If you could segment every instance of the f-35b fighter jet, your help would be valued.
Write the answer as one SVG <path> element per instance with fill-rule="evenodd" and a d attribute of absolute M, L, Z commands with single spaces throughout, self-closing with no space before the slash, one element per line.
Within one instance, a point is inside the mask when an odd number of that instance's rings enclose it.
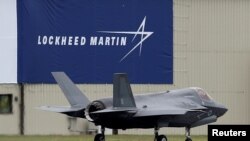
<path fill-rule="evenodd" d="M 52 72 L 52 74 L 59 85 L 65 96 L 70 104 L 70 107 L 50 106 L 41 106 L 40 109 L 65 114 L 74 117 L 85 118 L 89 121 L 101 126 L 101 133 L 96 135 L 94 141 L 105 141 L 105 136 L 104 134 L 105 128 L 119 129 L 144 128 L 154 128 L 155 141 L 167 141 L 167 137 L 164 135 L 158 135 L 159 129 L 163 127 L 186 127 L 186 141 L 192 141 L 190 135 L 190 128 L 214 122 L 227 111 L 226 107 L 214 101 L 203 89 L 194 87 L 155 93 L 142 95 L 133 96 L 133 95 L 126 73 L 115 73 L 113 79 L 113 97 L 96 100 L 91 102 L 76 86 L 68 77 L 64 72 Z"/>

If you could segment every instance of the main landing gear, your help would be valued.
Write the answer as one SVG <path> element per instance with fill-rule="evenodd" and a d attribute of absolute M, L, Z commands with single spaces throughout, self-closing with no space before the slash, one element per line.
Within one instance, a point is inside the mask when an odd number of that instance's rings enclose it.
<path fill-rule="evenodd" d="M 104 135 L 105 131 L 105 128 L 103 127 L 101 127 L 101 133 L 96 134 L 95 139 L 94 137 L 94 141 L 105 141 L 105 133 Z"/>
<path fill-rule="evenodd" d="M 159 130 L 159 128 L 155 128 L 154 130 L 155 136 L 154 141 L 167 141 L 167 137 L 164 135 L 160 135 L 158 134 Z"/>
<path fill-rule="evenodd" d="M 155 128 L 154 130 L 155 136 L 154 141 L 167 141 L 167 137 L 164 135 L 158 135 L 159 129 L 160 128 Z M 185 133 L 186 137 L 185 141 L 192 141 L 190 134 L 190 127 L 186 127 L 185 129 Z"/>
<path fill-rule="evenodd" d="M 192 141 L 190 134 L 190 127 L 186 127 L 185 130 L 186 140 L 184 141 Z"/>

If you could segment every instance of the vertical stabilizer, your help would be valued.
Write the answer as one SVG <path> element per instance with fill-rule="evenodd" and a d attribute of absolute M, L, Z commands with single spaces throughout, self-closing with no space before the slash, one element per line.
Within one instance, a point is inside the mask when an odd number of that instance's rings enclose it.
<path fill-rule="evenodd" d="M 123 107 L 136 107 L 135 101 L 133 96 L 132 92 L 127 76 L 127 74 L 123 73 L 115 73 L 113 77 L 113 107 L 118 107 L 116 108 Z"/>

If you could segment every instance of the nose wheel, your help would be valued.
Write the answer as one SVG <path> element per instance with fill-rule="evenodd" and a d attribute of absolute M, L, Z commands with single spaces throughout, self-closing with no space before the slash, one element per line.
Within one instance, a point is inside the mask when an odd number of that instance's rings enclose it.
<path fill-rule="evenodd" d="M 154 130 L 155 136 L 154 141 L 167 141 L 167 137 L 164 135 L 160 135 L 158 134 L 159 130 L 159 128 L 155 128 Z"/>

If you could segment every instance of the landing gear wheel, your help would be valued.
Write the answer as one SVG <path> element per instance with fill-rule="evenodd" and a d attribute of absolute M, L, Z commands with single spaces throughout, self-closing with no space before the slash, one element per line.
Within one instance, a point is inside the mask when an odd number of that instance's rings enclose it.
<path fill-rule="evenodd" d="M 186 127 L 185 130 L 186 134 L 185 132 L 186 138 L 186 140 L 184 141 L 192 141 L 190 134 L 190 127 Z"/>
<path fill-rule="evenodd" d="M 94 141 L 105 141 L 105 136 L 102 134 L 97 134 L 94 139 Z"/>
<path fill-rule="evenodd" d="M 160 141 L 167 141 L 167 137 L 164 135 L 160 135 L 156 137 L 158 138 L 155 140 Z"/>
<path fill-rule="evenodd" d="M 186 140 L 184 141 L 192 141 L 192 139 L 190 138 L 186 138 Z"/>
<path fill-rule="evenodd" d="M 159 129 L 160 128 L 156 127 L 155 126 L 154 131 L 155 136 L 154 141 L 167 141 L 167 137 L 164 135 L 160 135 L 158 134 L 159 130 Z"/>

